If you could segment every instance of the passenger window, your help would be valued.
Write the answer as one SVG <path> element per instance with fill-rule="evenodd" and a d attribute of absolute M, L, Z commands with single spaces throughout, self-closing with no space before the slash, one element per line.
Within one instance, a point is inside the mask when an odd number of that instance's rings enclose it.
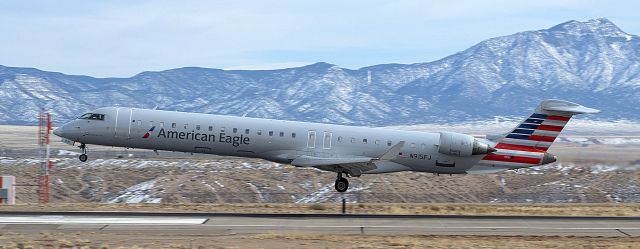
<path fill-rule="evenodd" d="M 381 142 L 379 140 L 375 140 L 374 144 L 375 143 L 377 145 Z"/>
<path fill-rule="evenodd" d="M 164 122 L 159 122 L 159 127 L 162 128 L 164 127 Z"/>
<path fill-rule="evenodd" d="M 351 138 L 350 142 L 351 140 L 351 143 L 355 143 L 356 139 L 355 138 Z"/>
<path fill-rule="evenodd" d="M 137 123 L 138 126 L 141 126 L 141 122 L 142 124 L 141 120 L 138 120 Z"/>
<path fill-rule="evenodd" d="M 387 141 L 387 146 L 391 146 L 392 145 L 392 141 L 388 140 L 390 141 Z"/>
<path fill-rule="evenodd" d="M 284 137 L 284 132 L 280 132 L 279 135 L 280 137 Z"/>
<path fill-rule="evenodd" d="M 249 129 L 245 129 L 245 134 L 250 134 L 250 130 Z"/>
<path fill-rule="evenodd" d="M 237 128 L 233 128 L 233 133 L 237 133 L 238 129 Z"/>
<path fill-rule="evenodd" d="M 362 140 L 363 144 L 367 144 L 367 139 L 364 139 Z"/>
<path fill-rule="evenodd" d="M 184 124 L 184 129 L 188 129 L 188 124 Z"/>
<path fill-rule="evenodd" d="M 415 143 L 411 143 L 410 146 L 410 147 L 415 148 L 416 146 L 416 144 Z"/>
<path fill-rule="evenodd" d="M 225 127 L 221 127 L 220 130 L 221 133 L 224 133 L 225 131 Z"/>
<path fill-rule="evenodd" d="M 421 146 L 422 150 L 425 150 L 426 148 L 426 144 L 422 143 Z"/>
<path fill-rule="evenodd" d="M 154 122 L 153 121 L 149 121 L 149 127 L 153 127 Z"/>
<path fill-rule="evenodd" d="M 213 131 L 213 126 L 209 126 L 208 129 L 209 131 Z"/>
<path fill-rule="evenodd" d="M 338 136 L 337 139 L 338 142 L 342 142 L 342 137 L 340 136 Z"/>
<path fill-rule="evenodd" d="M 262 133 L 261 129 L 260 131 L 259 129 L 257 132 L 257 135 L 261 135 Z"/>
<path fill-rule="evenodd" d="M 292 133 L 291 135 L 293 139 L 294 138 L 296 137 L 296 133 Z"/>
<path fill-rule="evenodd" d="M 196 130 L 200 130 L 200 125 L 196 125 Z"/>
<path fill-rule="evenodd" d="M 269 131 L 269 136 L 273 136 L 274 131 L 273 133 L 273 131 Z"/>
<path fill-rule="evenodd" d="M 177 124 L 176 126 L 176 123 L 172 123 L 172 128 L 176 128 Z"/>

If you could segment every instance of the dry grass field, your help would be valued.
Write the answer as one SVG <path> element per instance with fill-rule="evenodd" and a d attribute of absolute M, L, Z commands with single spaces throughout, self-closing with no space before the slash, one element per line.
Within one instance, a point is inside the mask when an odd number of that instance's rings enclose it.
<path fill-rule="evenodd" d="M 488 204 L 466 203 L 348 203 L 346 211 L 351 214 L 377 214 L 428 215 L 522 215 L 567 216 L 640 216 L 640 203 L 629 203 L 625 204 L 615 203 L 551 204 Z M 282 203 L 246 203 L 240 204 L 236 203 L 216 204 L 152 204 L 148 203 L 126 204 L 80 203 L 56 203 L 47 205 L 27 204 L 20 204 L 12 206 L 1 206 L 0 211 L 124 211 L 147 212 L 190 212 L 213 213 L 256 213 L 319 214 L 336 214 L 341 212 L 341 203 L 333 203 L 300 204 Z"/>
<path fill-rule="evenodd" d="M 572 248 L 583 248 L 587 249 L 600 248 L 637 248 L 640 238 L 635 237 L 617 238 L 591 237 L 528 236 L 401 236 L 343 235 L 323 235 L 288 233 L 271 233 L 252 235 L 244 235 L 222 234 L 203 237 L 183 236 L 174 236 L 162 234 L 151 234 L 143 232 L 132 234 L 77 232 L 71 233 L 4 234 L 0 235 L 0 248 L 62 248 L 111 249 L 120 248 L 124 249 L 147 248 L 203 249 L 216 248 L 265 248 L 269 249 L 294 248 L 308 248 L 312 249 L 337 248 L 452 248 L 553 248 L 561 249 Z"/>

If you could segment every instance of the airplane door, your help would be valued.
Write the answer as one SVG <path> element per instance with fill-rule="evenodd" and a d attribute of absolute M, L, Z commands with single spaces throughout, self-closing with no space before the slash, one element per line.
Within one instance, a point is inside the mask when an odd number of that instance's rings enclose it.
<path fill-rule="evenodd" d="M 310 130 L 308 131 L 308 135 L 307 148 L 310 149 L 314 149 L 315 147 L 316 136 L 316 132 L 314 130 Z"/>
<path fill-rule="evenodd" d="M 128 138 L 130 133 L 131 123 L 132 109 L 128 108 L 117 108 L 116 113 L 116 114 L 115 137 L 120 138 Z"/>
<path fill-rule="evenodd" d="M 331 143 L 332 133 L 330 132 L 325 131 L 324 134 L 323 145 L 323 149 L 331 149 Z"/>

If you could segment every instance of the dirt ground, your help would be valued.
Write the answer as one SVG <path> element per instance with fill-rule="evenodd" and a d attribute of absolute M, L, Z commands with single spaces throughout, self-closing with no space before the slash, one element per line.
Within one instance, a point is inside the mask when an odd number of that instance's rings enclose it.
<path fill-rule="evenodd" d="M 322 235 L 287 233 L 289 234 L 272 233 L 249 235 L 239 235 L 227 234 L 203 236 L 170 236 L 163 234 L 150 234 L 146 233 L 134 234 L 78 232 L 74 233 L 45 233 L 31 234 L 9 233 L 0 235 L 0 248 L 94 248 L 99 249 L 126 248 L 239 248 L 271 248 L 275 249 L 290 248 L 435 248 L 570 248 L 638 248 L 640 238 L 635 237 L 617 238 L 590 237 L 526 236 L 406 236 L 339 235 Z"/>

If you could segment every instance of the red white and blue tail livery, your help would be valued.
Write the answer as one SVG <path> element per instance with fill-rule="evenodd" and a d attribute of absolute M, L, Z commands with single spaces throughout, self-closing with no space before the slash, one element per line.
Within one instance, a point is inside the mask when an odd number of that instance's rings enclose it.
<path fill-rule="evenodd" d="M 597 113 L 601 111 L 589 108 L 570 102 L 561 100 L 549 99 L 542 102 L 535 110 L 536 111 L 523 121 L 507 135 L 500 139 L 492 147 L 497 150 L 492 153 L 485 155 L 475 168 L 479 172 L 485 173 L 485 171 L 499 171 L 509 169 L 529 167 L 551 163 L 556 161 L 556 157 L 546 152 L 574 114 Z M 471 174 L 474 171 L 472 167 Z"/>

